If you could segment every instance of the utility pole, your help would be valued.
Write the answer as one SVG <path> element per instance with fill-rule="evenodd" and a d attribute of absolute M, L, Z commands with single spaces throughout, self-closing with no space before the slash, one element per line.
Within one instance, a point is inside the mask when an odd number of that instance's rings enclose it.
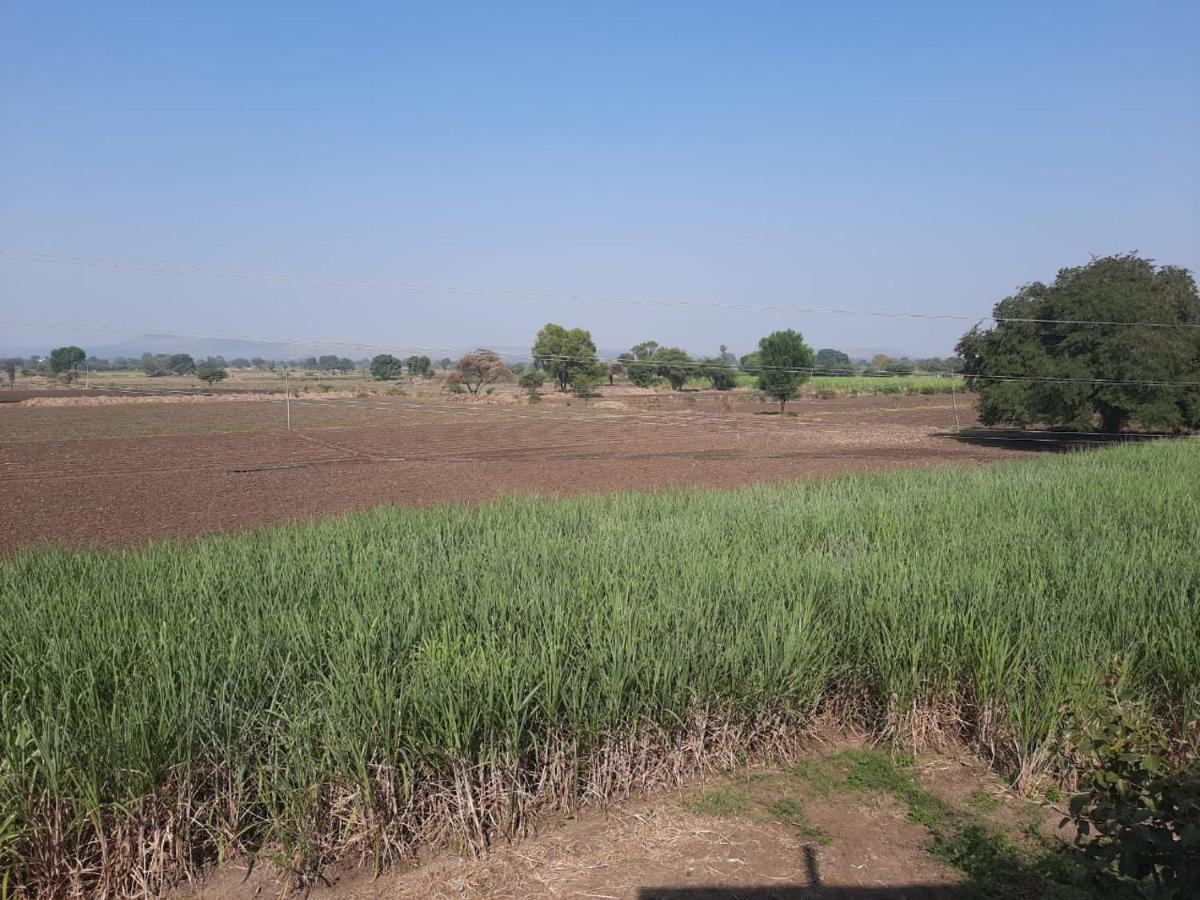
<path fill-rule="evenodd" d="M 290 400 L 290 369 L 285 367 L 285 400 L 286 418 L 287 430 L 291 431 Z"/>
<path fill-rule="evenodd" d="M 955 386 L 955 377 L 953 373 L 950 374 L 951 382 L 952 401 L 954 410 L 955 425 L 956 431 L 961 430 L 960 425 Z"/>
<path fill-rule="evenodd" d="M 90 367 L 85 363 L 85 390 L 89 388 L 90 382 Z"/>

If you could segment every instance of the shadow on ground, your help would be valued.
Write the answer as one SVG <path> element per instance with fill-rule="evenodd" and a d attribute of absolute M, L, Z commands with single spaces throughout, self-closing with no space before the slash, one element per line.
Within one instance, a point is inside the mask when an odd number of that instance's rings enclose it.
<path fill-rule="evenodd" d="M 932 436 L 975 446 L 1034 452 L 1051 452 L 1058 453 L 1090 448 L 1136 443 L 1164 439 L 1174 439 L 1190 436 L 1164 433 L 1127 433 L 1112 435 L 1100 433 L 1070 432 L 1046 430 L 995 429 L 969 428 L 958 431 L 934 432 Z"/>

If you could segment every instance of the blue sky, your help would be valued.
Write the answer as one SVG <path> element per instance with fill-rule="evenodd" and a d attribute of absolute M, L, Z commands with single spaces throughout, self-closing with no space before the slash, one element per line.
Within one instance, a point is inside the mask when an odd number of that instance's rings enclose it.
<path fill-rule="evenodd" d="M 1190 3 L 911 4 L 869 3 L 406 4 L 9 2 L 0 31 L 0 248 L 413 282 L 688 300 L 984 314 L 1016 286 L 1097 255 L 1130 250 L 1195 269 L 1200 262 L 1200 4 Z M 798 327 L 818 346 L 948 353 L 962 324 L 527 301 L 62 266 L 0 259 L 0 316 L 222 333 L 364 340 L 406 347 L 525 346 L 546 320 L 589 327 L 602 347 L 620 348 L 650 338 L 706 354 L 723 342 L 742 354 L 775 327 Z M 0 332 L 0 344 L 25 346 L 67 337 L 101 345 L 114 336 L 12 327 Z"/>

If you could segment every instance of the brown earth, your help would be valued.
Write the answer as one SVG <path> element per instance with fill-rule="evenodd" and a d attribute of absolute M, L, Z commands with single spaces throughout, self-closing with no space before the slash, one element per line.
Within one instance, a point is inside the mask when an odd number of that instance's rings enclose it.
<path fill-rule="evenodd" d="M 615 392 L 592 402 L 555 397 L 533 407 L 508 396 L 435 399 L 383 396 L 363 400 L 307 398 L 291 402 L 293 431 L 285 431 L 283 398 L 234 403 L 0 407 L 0 553 L 35 544 L 118 545 L 313 518 L 384 504 L 420 505 L 446 501 L 477 501 L 514 491 L 548 495 L 685 486 L 725 487 L 869 469 L 979 463 L 1025 456 L 1045 444 L 992 439 L 965 441 L 953 438 L 954 410 L 950 396 L 859 397 L 793 402 L 786 417 L 742 396 L 707 393 L 661 396 Z M 969 397 L 957 399 L 963 426 L 974 424 Z"/>

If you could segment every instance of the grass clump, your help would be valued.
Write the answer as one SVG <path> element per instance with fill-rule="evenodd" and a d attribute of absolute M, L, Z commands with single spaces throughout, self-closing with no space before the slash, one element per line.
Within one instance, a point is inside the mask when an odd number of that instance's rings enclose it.
<path fill-rule="evenodd" d="M 745 815 L 748 809 L 748 796 L 742 791 L 730 788 L 720 788 L 707 791 L 690 801 L 689 807 L 694 814 L 723 818 L 737 818 Z"/>

